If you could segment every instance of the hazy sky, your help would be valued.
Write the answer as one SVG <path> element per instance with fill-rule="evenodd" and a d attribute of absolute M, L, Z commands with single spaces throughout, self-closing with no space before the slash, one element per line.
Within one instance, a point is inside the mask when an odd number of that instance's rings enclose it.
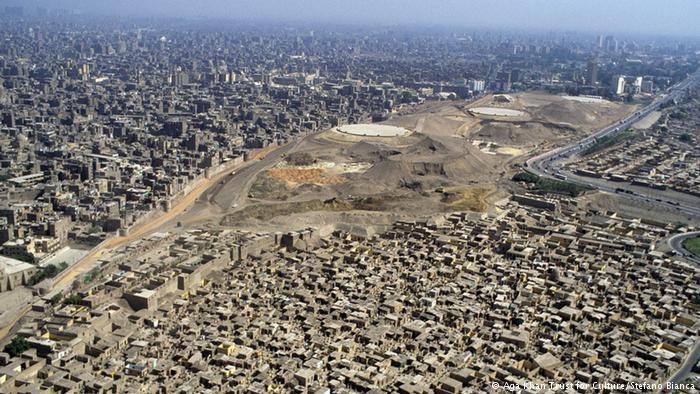
<path fill-rule="evenodd" d="M 61 7 L 81 9 L 88 13 L 113 13 L 135 15 L 174 16 L 210 16 L 240 19 L 260 19 L 292 21 L 333 21 L 361 23 L 442 25 L 474 27 L 508 27 L 562 30 L 657 33 L 662 34 L 700 35 L 700 0 L 21 0 L 0 0 L 0 4 L 23 4 L 29 9 L 38 4 L 50 7 Z"/>

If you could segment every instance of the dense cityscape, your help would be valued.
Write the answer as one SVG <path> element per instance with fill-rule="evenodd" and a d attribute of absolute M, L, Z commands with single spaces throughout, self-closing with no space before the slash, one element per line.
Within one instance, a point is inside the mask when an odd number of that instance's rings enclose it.
<path fill-rule="evenodd" d="M 5 6 L 0 21 L 0 393 L 228 392 L 369 393 L 556 392 L 698 392 L 700 375 L 700 39 L 604 32 L 524 31 L 502 29 L 207 21 L 171 18 L 88 17 L 67 9 Z"/>

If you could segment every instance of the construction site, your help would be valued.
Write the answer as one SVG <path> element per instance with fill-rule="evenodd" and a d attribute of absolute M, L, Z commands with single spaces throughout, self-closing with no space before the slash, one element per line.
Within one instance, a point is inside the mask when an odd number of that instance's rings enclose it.
<path fill-rule="evenodd" d="M 634 112 L 637 107 L 603 100 L 576 100 L 540 93 L 520 93 L 511 95 L 490 95 L 471 102 L 457 101 L 434 102 L 416 107 L 411 112 L 397 115 L 382 123 L 341 126 L 306 136 L 252 172 L 246 174 L 243 183 L 237 176 L 229 181 L 238 188 L 225 185 L 209 199 L 200 199 L 193 211 L 198 212 L 197 221 L 212 227 L 236 226 L 256 230 L 274 224 L 277 228 L 290 229 L 300 225 L 318 227 L 325 233 L 341 227 L 354 227 L 363 233 L 380 231 L 393 221 L 412 215 L 423 215 L 456 210 L 485 212 L 495 208 L 494 203 L 511 195 L 510 179 L 526 156 L 536 151 L 550 149 L 573 138 L 578 138 Z M 202 212 L 216 212 L 215 219 L 206 219 Z"/>

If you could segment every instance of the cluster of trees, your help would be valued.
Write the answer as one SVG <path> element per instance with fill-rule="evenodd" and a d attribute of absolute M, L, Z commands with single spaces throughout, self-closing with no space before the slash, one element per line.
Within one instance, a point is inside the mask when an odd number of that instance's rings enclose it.
<path fill-rule="evenodd" d="M 288 155 L 286 161 L 290 164 L 294 166 L 307 166 L 315 163 L 316 161 L 312 155 L 306 152 L 296 152 Z"/>
<path fill-rule="evenodd" d="M 568 195 L 572 197 L 576 197 L 590 190 L 590 187 L 570 182 L 543 178 L 533 174 L 525 172 L 522 172 L 515 175 L 512 179 L 518 182 L 524 182 L 532 185 L 534 190 L 545 193 L 552 193 Z"/>
<path fill-rule="evenodd" d="M 67 268 L 68 264 L 66 262 L 62 262 L 56 266 L 52 264 L 45 267 L 40 267 L 38 271 L 29 279 L 29 285 L 31 286 L 36 284 L 48 278 L 53 278 L 59 273 Z"/>
<path fill-rule="evenodd" d="M 670 113 L 669 116 L 671 119 L 680 120 L 686 119 L 688 116 L 686 113 L 678 110 L 677 110 Z"/>
<path fill-rule="evenodd" d="M 587 156 L 592 154 L 603 150 L 613 146 L 622 142 L 632 137 L 632 133 L 628 132 L 622 132 L 612 136 L 607 136 L 599 138 L 595 143 L 580 153 L 584 156 Z"/>
<path fill-rule="evenodd" d="M 60 302 L 64 305 L 81 305 L 82 301 L 82 297 L 79 295 L 74 293 L 64 297 L 64 295 L 61 291 L 51 298 L 50 302 L 53 306 Z"/>
<path fill-rule="evenodd" d="M 97 278 L 100 272 L 98 268 L 94 268 L 88 272 L 85 276 L 83 280 L 83 282 L 87 284 L 91 282 L 96 278 Z"/>
<path fill-rule="evenodd" d="M 15 336 L 12 341 L 5 346 L 3 350 L 4 352 L 9 354 L 11 357 L 15 357 L 21 354 L 30 348 L 28 341 L 23 337 Z"/>
<path fill-rule="evenodd" d="M 63 299 L 63 304 L 66 305 L 80 305 L 82 301 L 82 297 L 80 295 L 76 294 L 72 294 Z"/>

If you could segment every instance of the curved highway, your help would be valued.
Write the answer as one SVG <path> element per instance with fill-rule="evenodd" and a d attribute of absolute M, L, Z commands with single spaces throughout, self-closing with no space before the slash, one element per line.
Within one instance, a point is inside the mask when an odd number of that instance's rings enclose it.
<path fill-rule="evenodd" d="M 672 376 L 668 378 L 667 382 L 681 383 L 687 379 L 691 372 L 693 367 L 697 364 L 700 359 L 700 340 L 698 340 L 676 372 Z M 691 232 L 675 235 L 667 240 L 669 247 L 679 255 L 683 256 L 687 260 L 699 265 L 700 265 L 700 257 L 694 255 L 683 247 L 682 244 L 686 239 L 700 237 L 700 231 L 694 231 L 696 232 Z M 658 392 L 665 392 L 665 390 L 661 390 Z"/>
<path fill-rule="evenodd" d="M 632 188 L 628 184 L 618 183 L 613 184 L 601 179 L 577 177 L 573 174 L 564 172 L 560 167 L 561 162 L 592 145 L 600 138 L 615 135 L 627 129 L 637 122 L 668 103 L 682 97 L 686 89 L 696 85 L 700 80 L 700 68 L 683 81 L 675 85 L 655 99 L 647 106 L 631 115 L 627 116 L 617 123 L 611 124 L 595 133 L 569 145 L 546 152 L 528 159 L 525 164 L 525 169 L 529 172 L 541 177 L 552 178 L 564 178 L 568 181 L 596 188 L 600 190 L 612 193 L 625 193 L 625 197 L 642 202 L 649 202 L 693 216 L 700 216 L 700 206 L 685 201 L 675 200 L 668 198 L 653 198 Z"/>
<path fill-rule="evenodd" d="M 700 265 L 700 257 L 696 256 L 682 246 L 682 243 L 687 239 L 691 238 L 700 237 L 700 231 L 694 231 L 696 232 L 691 232 L 680 234 L 675 235 L 668 239 L 668 243 L 669 247 L 679 255 L 683 256 L 686 259 Z"/>
<path fill-rule="evenodd" d="M 648 105 L 642 109 L 614 124 L 608 126 L 591 135 L 569 145 L 549 151 L 531 158 L 525 162 L 525 170 L 540 177 L 556 179 L 561 178 L 571 182 L 596 188 L 600 190 L 612 193 L 624 193 L 625 197 L 641 202 L 645 202 L 693 216 L 700 216 L 700 206 L 687 201 L 666 196 L 662 198 L 652 198 L 639 190 L 625 183 L 610 183 L 605 180 L 594 178 L 583 178 L 562 170 L 559 163 L 592 145 L 600 138 L 608 136 L 613 136 L 625 130 L 654 111 L 658 110 L 671 101 L 682 97 L 686 89 L 695 85 L 700 81 L 700 69 L 683 81 L 677 84 L 655 99 Z M 666 380 L 667 382 L 682 383 L 689 375 L 691 370 L 700 358 L 700 341 L 698 340 L 676 372 Z M 700 264 L 700 259 L 683 248 L 682 243 L 685 239 L 696 236 L 700 236 L 700 231 L 675 235 L 668 240 L 669 245 L 677 254 L 694 263 Z"/>

